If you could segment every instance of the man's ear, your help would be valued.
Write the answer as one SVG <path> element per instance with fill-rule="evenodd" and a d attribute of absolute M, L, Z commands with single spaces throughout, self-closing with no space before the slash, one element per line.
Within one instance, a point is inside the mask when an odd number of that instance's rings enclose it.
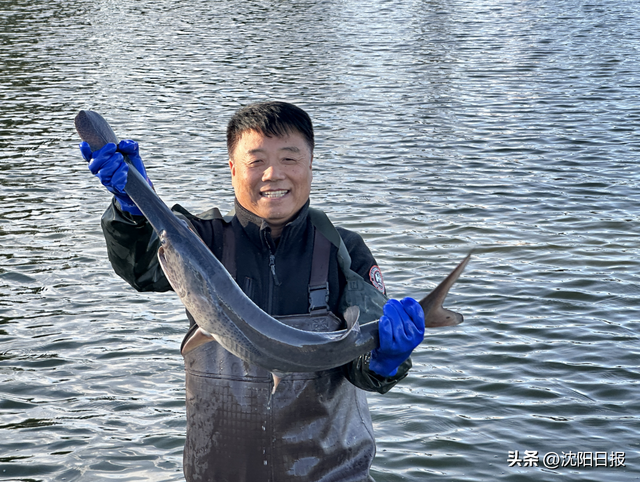
<path fill-rule="evenodd" d="M 232 159 L 230 157 L 229 159 L 229 165 L 232 177 L 236 176 L 235 175 L 235 165 Z"/>

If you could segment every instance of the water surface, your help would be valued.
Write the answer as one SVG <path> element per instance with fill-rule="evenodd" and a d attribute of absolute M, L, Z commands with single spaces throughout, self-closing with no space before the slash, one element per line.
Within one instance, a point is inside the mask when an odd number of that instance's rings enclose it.
<path fill-rule="evenodd" d="M 0 376 L 0 480 L 180 480 L 184 434 L 184 374 L 178 347 L 187 327 L 180 302 L 174 295 L 137 293 L 111 272 L 98 221 L 110 198 L 89 173 L 78 152 L 73 119 L 80 108 L 102 112 L 120 136 L 138 139 L 150 178 L 167 204 L 178 202 L 193 211 L 233 205 L 224 134 L 227 120 L 240 105 L 273 98 L 297 103 L 312 115 L 317 136 L 312 204 L 327 211 L 334 222 L 362 233 L 382 268 L 388 290 L 394 297 L 425 295 L 472 248 L 474 258 L 447 300 L 450 307 L 466 315 L 463 326 L 430 331 L 415 353 L 412 375 L 387 395 L 369 397 L 379 447 L 372 471 L 377 482 L 436 481 L 640 480 L 640 432 L 638 198 L 640 47 L 635 2 L 559 0 L 271 1 L 219 2 L 6 0 L 0 7 Z M 548 453 L 625 453 L 624 467 L 585 467 L 583 462 L 550 470 L 541 459 Z M 509 466 L 509 451 L 539 451 L 539 466 Z"/>

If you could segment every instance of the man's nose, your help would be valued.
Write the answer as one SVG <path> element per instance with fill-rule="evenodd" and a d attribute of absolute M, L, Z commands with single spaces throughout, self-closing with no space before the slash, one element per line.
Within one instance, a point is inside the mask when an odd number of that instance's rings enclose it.
<path fill-rule="evenodd" d="M 282 169 L 276 164 L 271 164 L 273 165 L 268 166 L 263 173 L 262 180 L 265 181 L 271 181 L 280 180 L 284 179 L 284 174 Z"/>

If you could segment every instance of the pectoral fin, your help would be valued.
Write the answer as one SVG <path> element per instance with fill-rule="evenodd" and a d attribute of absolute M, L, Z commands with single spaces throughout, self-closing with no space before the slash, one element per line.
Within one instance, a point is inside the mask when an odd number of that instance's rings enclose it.
<path fill-rule="evenodd" d="M 201 345 L 215 340 L 214 336 L 198 327 L 193 334 L 186 342 L 183 347 L 181 352 L 183 356 L 194 349 Z"/>
<path fill-rule="evenodd" d="M 275 394 L 277 387 L 279 384 L 282 378 L 274 373 L 272 373 L 273 381 L 274 383 L 273 388 L 271 393 L 274 394 Z"/>
<path fill-rule="evenodd" d="M 358 321 L 360 313 L 360 308 L 356 305 L 347 308 L 344 313 L 344 318 L 346 322 L 347 328 L 349 331 L 355 326 Z M 357 330 L 359 327 L 354 328 Z"/>

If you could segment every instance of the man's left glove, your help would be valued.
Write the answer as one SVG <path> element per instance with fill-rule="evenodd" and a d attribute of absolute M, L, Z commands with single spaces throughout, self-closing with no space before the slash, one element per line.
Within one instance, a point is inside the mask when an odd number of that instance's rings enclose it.
<path fill-rule="evenodd" d="M 409 357 L 414 348 L 423 341 L 425 328 L 423 309 L 415 299 L 405 298 L 400 301 L 393 299 L 387 301 L 383 308 L 384 315 L 380 319 L 378 325 L 380 346 L 372 351 L 369 367 L 373 372 L 385 377 L 390 377 L 395 375 L 399 366 Z"/>

